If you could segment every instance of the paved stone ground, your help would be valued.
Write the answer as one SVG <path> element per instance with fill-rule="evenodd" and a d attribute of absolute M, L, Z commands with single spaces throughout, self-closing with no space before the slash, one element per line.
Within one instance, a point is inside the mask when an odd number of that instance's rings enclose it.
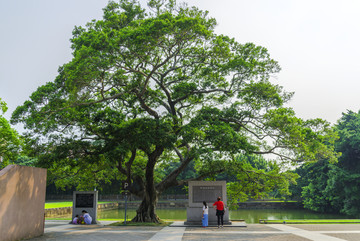
<path fill-rule="evenodd" d="M 79 240 L 94 241 L 92 240 L 107 241 L 125 240 L 132 241 L 153 241 L 157 240 L 172 241 L 202 241 L 239 240 L 243 241 L 247 240 L 266 241 L 306 241 L 310 240 L 317 241 L 360 241 L 360 224 L 348 224 L 344 225 L 336 224 L 306 225 L 285 225 L 281 224 L 277 225 L 249 224 L 245 227 L 225 227 L 221 229 L 213 227 L 208 228 L 194 227 L 130 227 L 123 227 L 103 226 L 109 223 L 105 222 L 100 225 L 81 226 L 77 225 L 71 225 L 64 221 L 47 221 L 45 227 L 45 234 L 41 237 L 30 239 L 32 241 L 52 241 Z"/>
<path fill-rule="evenodd" d="M 360 231 L 360 224 L 328 224 L 330 225 L 324 224 L 290 224 L 286 225 L 289 226 L 299 228 L 310 231 L 354 231 Z"/>
<path fill-rule="evenodd" d="M 185 232 L 183 236 L 183 241 L 215 241 L 219 240 L 223 241 L 228 240 L 237 240 L 246 241 L 250 240 L 269 241 L 271 240 L 276 241 L 308 241 L 309 239 L 304 238 L 296 236 L 297 235 L 287 234 L 281 234 L 277 233 L 273 234 L 265 233 L 235 233 L 231 232 L 223 233 L 224 232 L 218 233 L 211 233 L 213 234 L 205 233 L 189 233 Z"/>

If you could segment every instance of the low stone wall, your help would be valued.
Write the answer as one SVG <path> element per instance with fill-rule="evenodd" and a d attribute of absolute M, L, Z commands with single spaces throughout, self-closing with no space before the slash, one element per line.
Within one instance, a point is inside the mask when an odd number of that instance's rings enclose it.
<path fill-rule="evenodd" d="M 247 202 L 239 203 L 239 208 L 242 209 L 294 209 L 301 208 L 301 202 L 269 202 L 263 201 L 265 202 Z M 58 217 L 67 216 L 72 214 L 72 207 L 66 207 L 62 208 L 54 208 L 45 210 L 45 218 L 54 217 Z M 157 208 L 184 208 L 188 207 L 188 201 L 178 201 L 174 202 L 170 201 L 168 202 L 160 202 L 157 204 Z M 121 209 L 125 208 L 125 202 L 115 202 L 113 203 L 98 204 L 98 210 L 108 210 L 121 208 Z M 127 202 L 127 208 L 136 209 L 140 204 L 140 202 Z"/>
<path fill-rule="evenodd" d="M 62 208 L 58 208 L 46 209 L 45 212 L 45 216 L 46 218 L 55 217 L 60 217 L 67 216 L 72 214 L 72 207 L 64 207 Z M 162 203 L 158 203 L 157 208 L 183 208 L 187 207 L 187 202 L 160 202 Z M 98 204 L 98 210 L 108 210 L 121 208 L 125 208 L 125 203 L 123 202 L 116 202 L 112 203 Z M 128 202 L 127 204 L 127 208 L 133 209 L 137 208 L 141 204 L 138 202 Z"/>
<path fill-rule="evenodd" d="M 46 218 L 53 217 L 58 217 L 67 216 L 70 214 L 72 214 L 72 207 L 65 207 L 61 208 L 56 208 L 46 209 L 45 212 L 45 216 Z M 98 210 L 114 209 L 118 209 L 120 207 L 119 203 L 106 203 L 104 204 L 98 204 Z"/>
<path fill-rule="evenodd" d="M 72 207 L 64 207 L 62 208 L 57 208 L 45 209 L 45 218 L 54 217 L 60 217 L 67 216 L 72 214 Z"/>
<path fill-rule="evenodd" d="M 188 201 L 184 202 L 173 202 L 169 201 L 171 202 L 162 202 L 157 204 L 157 208 L 184 208 L 188 207 Z"/>
<path fill-rule="evenodd" d="M 294 209 L 301 208 L 301 203 L 299 202 L 269 202 L 264 201 L 260 202 L 247 202 L 239 203 L 239 208 L 242 209 Z"/>
<path fill-rule="evenodd" d="M 113 209 L 118 209 L 120 205 L 118 205 L 120 204 L 116 202 L 114 203 L 108 203 L 102 204 L 98 204 L 98 210 L 102 210 Z"/>
<path fill-rule="evenodd" d="M 188 196 L 183 194 L 164 194 L 159 196 L 159 200 L 162 201 L 177 201 L 188 200 Z M 99 194 L 98 197 L 98 201 L 112 201 L 117 202 L 121 201 L 125 199 L 125 195 L 123 194 L 115 194 L 111 195 L 103 194 Z M 50 194 L 46 194 L 46 200 L 59 201 L 69 201 L 73 200 L 73 195 L 64 195 Z M 134 195 L 131 194 L 127 196 L 129 202 L 130 201 L 141 201 L 142 199 Z"/>

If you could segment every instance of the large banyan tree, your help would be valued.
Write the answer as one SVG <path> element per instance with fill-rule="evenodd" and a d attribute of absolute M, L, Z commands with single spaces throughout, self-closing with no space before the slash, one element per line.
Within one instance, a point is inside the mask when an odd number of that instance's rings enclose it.
<path fill-rule="evenodd" d="M 121 174 L 120 181 L 129 183 L 129 191 L 143 200 L 133 221 L 159 222 L 155 209 L 159 194 L 170 187 L 183 184 L 187 181 L 178 177 L 191 162 L 196 162 L 199 173 L 194 179 L 200 180 L 211 174 L 223 171 L 229 161 L 233 159 L 235 154 L 272 154 L 284 160 L 303 161 L 321 158 L 337 158 L 331 145 L 334 135 L 326 122 L 319 119 L 305 121 L 296 117 L 293 110 L 283 106 L 293 94 L 283 91 L 282 87 L 270 82 L 272 76 L 281 70 L 278 63 L 270 58 L 267 49 L 250 43 L 240 44 L 235 39 L 213 32 L 217 22 L 205 12 L 193 7 L 180 6 L 171 0 L 156 1 L 150 0 L 146 9 L 134 0 L 122 0 L 118 3 L 110 2 L 104 9 L 103 19 L 90 21 L 85 27 L 74 27 L 72 41 L 73 59 L 59 68 L 59 73 L 55 80 L 38 88 L 23 105 L 18 107 L 12 117 L 13 123 L 24 123 L 30 137 L 29 148 L 38 159 L 40 165 L 62 173 L 89 174 L 88 183 L 116 172 Z M 172 169 L 160 179 L 155 178 L 156 170 L 162 162 L 175 163 Z"/>

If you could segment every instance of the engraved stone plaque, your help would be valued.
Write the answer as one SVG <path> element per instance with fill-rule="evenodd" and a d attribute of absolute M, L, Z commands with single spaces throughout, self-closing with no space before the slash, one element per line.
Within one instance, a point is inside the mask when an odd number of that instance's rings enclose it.
<path fill-rule="evenodd" d="M 215 201 L 217 197 L 222 196 L 222 186 L 193 186 L 193 203 L 201 203 L 204 201 L 206 201 L 208 203 L 214 202 Z"/>
<path fill-rule="evenodd" d="M 76 194 L 76 202 L 75 207 L 78 208 L 93 208 L 94 204 L 94 194 L 78 194 L 80 193 Z"/>

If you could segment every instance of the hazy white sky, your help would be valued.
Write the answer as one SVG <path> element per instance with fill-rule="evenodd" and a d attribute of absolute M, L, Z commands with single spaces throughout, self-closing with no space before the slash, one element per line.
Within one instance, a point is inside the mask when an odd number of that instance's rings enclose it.
<path fill-rule="evenodd" d="M 306 119 L 319 117 L 335 123 L 346 110 L 358 111 L 360 107 L 360 37 L 360 1 L 356 0 L 221 0 L 185 0 L 190 5 L 194 5 L 204 10 L 208 10 L 211 16 L 216 18 L 218 23 L 217 32 L 235 38 L 239 43 L 251 42 L 266 47 L 274 59 L 278 61 L 282 68 L 274 82 L 284 86 L 286 91 L 294 91 L 295 95 L 290 104 L 299 116 Z M 70 38 L 75 25 L 83 25 L 93 19 L 101 19 L 103 9 L 109 0 L 0 0 L 0 97 L 8 103 L 9 109 L 5 116 L 9 119 L 13 110 L 24 102 L 38 86 L 55 79 L 58 67 L 71 60 Z"/>

